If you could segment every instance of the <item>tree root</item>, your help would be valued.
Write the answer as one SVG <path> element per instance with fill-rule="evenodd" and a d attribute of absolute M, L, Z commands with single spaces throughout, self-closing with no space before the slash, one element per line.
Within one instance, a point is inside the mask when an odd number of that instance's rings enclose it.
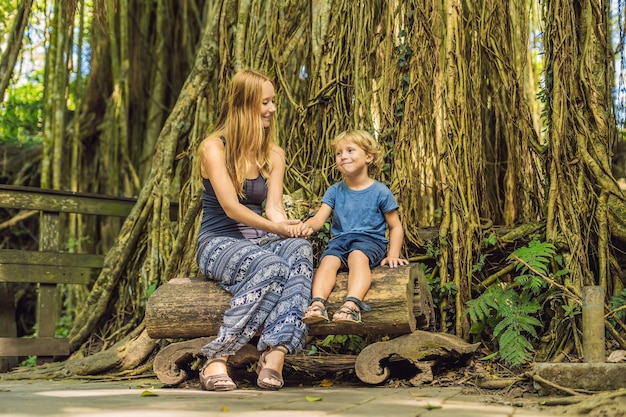
<path fill-rule="evenodd" d="M 626 406 L 626 389 L 620 389 L 615 391 L 609 391 L 596 394 L 592 396 L 586 396 L 574 405 L 568 406 L 564 415 L 574 415 L 581 416 L 585 415 L 603 417 L 623 417 Z"/>
<path fill-rule="evenodd" d="M 546 379 L 532 372 L 526 372 L 525 375 L 539 384 L 547 386 L 562 392 L 569 395 L 576 396 L 582 394 L 586 393 L 579 390 L 574 390 L 570 388 L 562 386 Z"/>
<path fill-rule="evenodd" d="M 1 380 L 45 379 L 62 378 L 102 374 L 106 372 L 115 371 L 133 370 L 146 360 L 156 347 L 157 341 L 150 338 L 143 329 L 137 337 L 129 335 L 108 349 L 102 351 L 90 356 L 52 363 L 33 368 L 22 368 L 0 376 Z"/>

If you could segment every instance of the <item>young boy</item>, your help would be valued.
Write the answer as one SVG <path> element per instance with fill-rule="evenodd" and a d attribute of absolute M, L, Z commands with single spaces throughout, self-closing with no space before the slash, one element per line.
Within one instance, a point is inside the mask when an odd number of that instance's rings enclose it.
<path fill-rule="evenodd" d="M 331 239 L 321 256 L 320 263 L 313 280 L 311 304 L 305 312 L 303 320 L 307 325 L 329 320 L 325 306 L 327 299 L 335 285 L 338 271 L 348 269 L 348 293 L 343 305 L 333 316 L 333 321 L 344 321 L 357 323 L 361 321 L 361 310 L 369 311 L 370 307 L 362 301 L 371 285 L 371 268 L 380 265 L 388 265 L 393 268 L 399 265 L 409 264 L 407 260 L 400 258 L 400 252 L 403 240 L 403 230 L 397 210 L 399 206 L 389 188 L 370 177 L 382 167 L 382 156 L 376 140 L 368 132 L 361 130 L 353 130 L 340 133 L 332 143 L 335 153 L 337 167 L 343 175 L 343 180 L 331 186 L 324 195 L 320 209 L 314 216 L 305 222 L 311 229 L 311 234 L 321 229 L 332 212 Z M 386 227 L 389 227 L 389 239 L 386 238 Z"/>

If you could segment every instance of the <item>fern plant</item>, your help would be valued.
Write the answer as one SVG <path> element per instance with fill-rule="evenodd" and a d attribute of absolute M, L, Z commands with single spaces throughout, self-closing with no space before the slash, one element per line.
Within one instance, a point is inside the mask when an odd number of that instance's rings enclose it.
<path fill-rule="evenodd" d="M 531 339 L 538 339 L 537 329 L 543 326 L 537 315 L 541 308 L 541 302 L 544 297 L 543 290 L 547 285 L 545 278 L 549 276 L 550 264 L 556 255 L 554 245 L 534 239 L 529 242 L 527 247 L 520 248 L 511 254 L 507 259 L 515 264 L 515 270 L 517 274 L 511 283 L 499 283 L 490 287 L 476 299 L 468 301 L 467 313 L 473 323 L 471 333 L 480 335 L 486 330 L 491 329 L 498 344 L 500 358 L 506 363 L 514 366 L 528 363 L 532 358 L 534 348 Z M 568 272 L 560 269 L 555 275 L 561 275 Z"/>

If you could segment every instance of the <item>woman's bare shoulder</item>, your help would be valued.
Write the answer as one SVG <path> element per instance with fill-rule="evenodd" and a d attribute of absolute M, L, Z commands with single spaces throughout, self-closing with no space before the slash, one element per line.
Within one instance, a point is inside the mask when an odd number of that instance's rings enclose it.
<path fill-rule="evenodd" d="M 271 145 L 270 151 L 280 157 L 284 159 L 285 155 L 285 154 L 284 150 L 277 144 L 273 143 Z"/>
<path fill-rule="evenodd" d="M 211 135 L 203 139 L 198 148 L 198 152 L 204 156 L 213 156 L 220 153 L 224 151 L 224 144 L 220 136 L 216 135 Z"/>

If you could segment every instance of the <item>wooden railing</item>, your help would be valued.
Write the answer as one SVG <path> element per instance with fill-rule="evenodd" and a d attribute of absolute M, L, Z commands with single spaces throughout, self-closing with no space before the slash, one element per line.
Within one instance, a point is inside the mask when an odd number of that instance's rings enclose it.
<path fill-rule="evenodd" d="M 39 223 L 39 251 L 0 249 L 0 357 L 32 356 L 63 356 L 69 354 L 69 339 L 55 337 L 57 314 L 57 284 L 88 284 L 92 278 L 96 276 L 103 265 L 104 255 L 62 252 L 65 243 L 60 241 L 61 213 L 70 213 L 105 216 L 126 217 L 136 203 L 135 199 L 18 186 L 0 185 L 0 207 L 24 210 L 35 210 L 40 212 Z M 15 319 L 14 295 L 11 287 L 14 282 L 36 283 L 38 288 L 37 319 L 37 337 L 17 337 Z M 176 207 L 172 205 L 172 219 L 176 218 L 177 212 Z"/>

